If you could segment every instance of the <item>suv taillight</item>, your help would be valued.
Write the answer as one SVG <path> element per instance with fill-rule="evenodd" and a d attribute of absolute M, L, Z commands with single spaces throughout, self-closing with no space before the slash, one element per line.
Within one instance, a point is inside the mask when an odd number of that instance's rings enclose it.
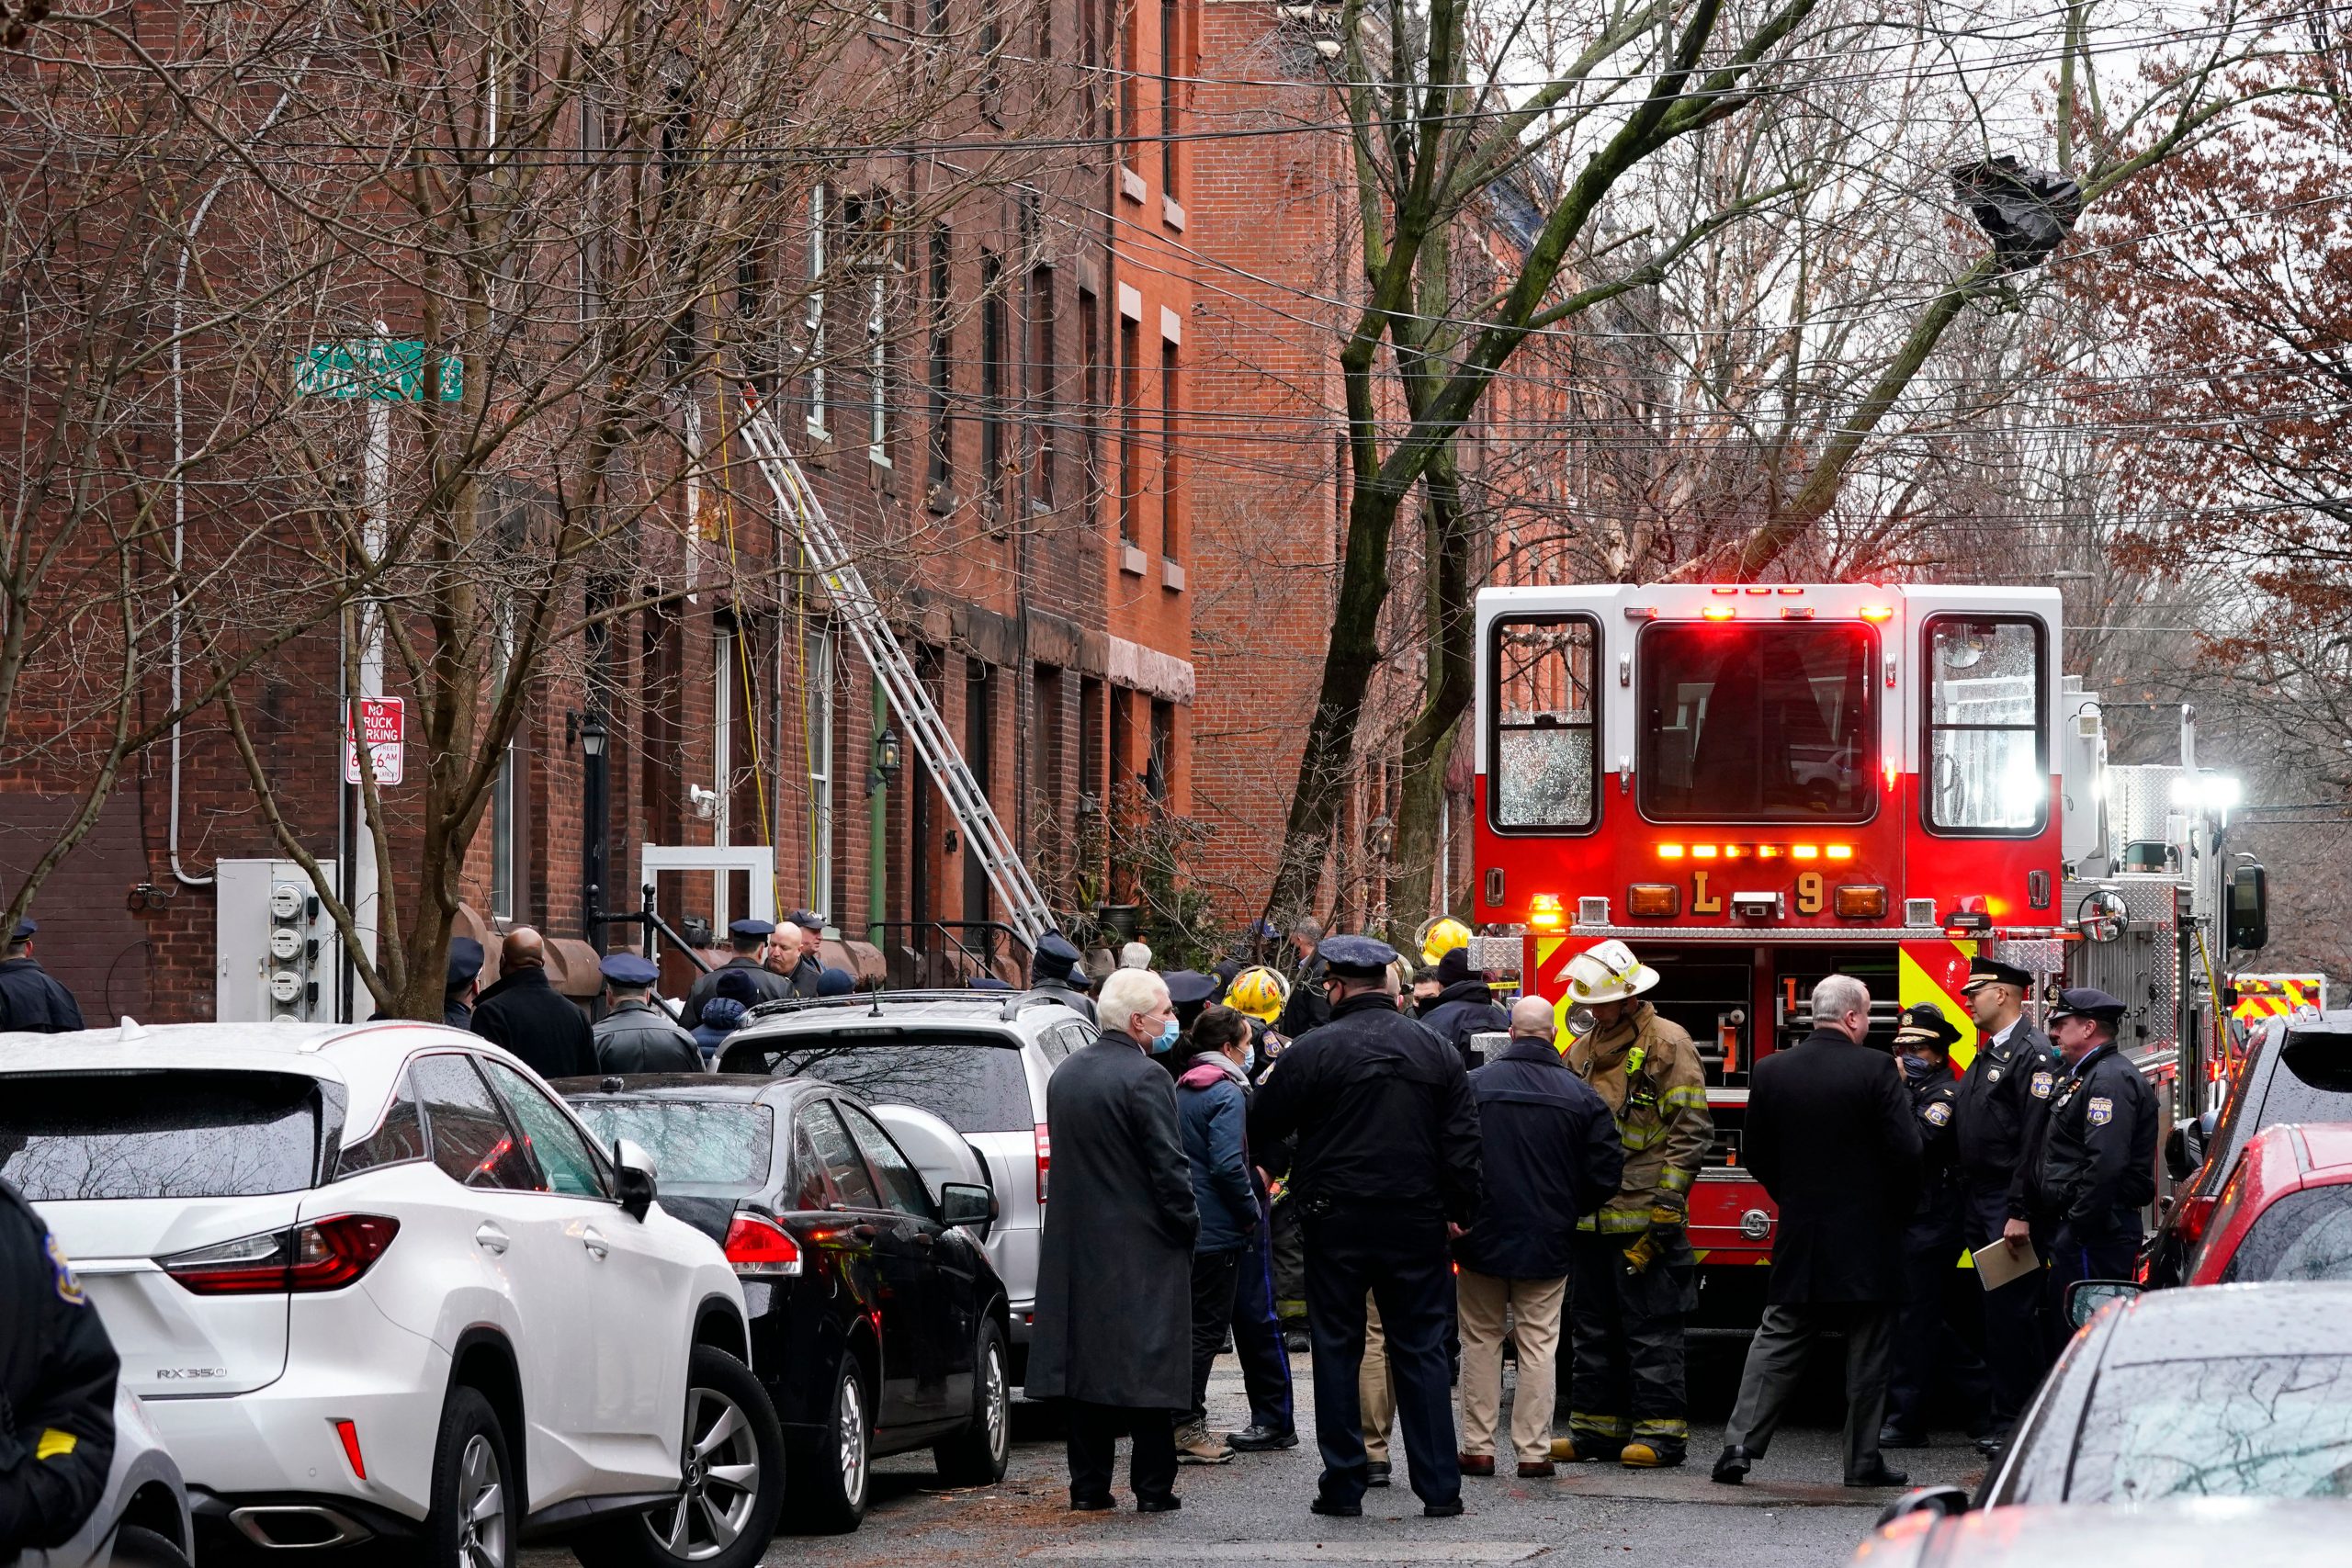
<path fill-rule="evenodd" d="M 386 1216 L 345 1213 L 279 1231 L 258 1234 L 158 1258 L 159 1267 L 183 1287 L 198 1295 L 242 1295 L 262 1293 L 310 1293 L 340 1289 L 359 1280 L 389 1247 L 400 1229 L 398 1220 Z"/>
<path fill-rule="evenodd" d="M 748 1213 L 738 1213 L 732 1217 L 723 1247 L 725 1256 L 740 1278 L 797 1277 L 802 1273 L 800 1248 L 795 1239 L 774 1222 Z"/>
<path fill-rule="evenodd" d="M 2208 1195 L 2191 1195 L 2183 1201 L 2180 1217 L 2179 1232 L 2185 1247 L 2194 1247 L 2203 1237 L 2218 1202 L 2217 1197 Z"/>
<path fill-rule="evenodd" d="M 1046 1201 L 1050 1163 L 1050 1141 L 1048 1124 L 1039 1123 L 1035 1126 L 1036 1181 L 1036 1200 L 1041 1205 Z"/>

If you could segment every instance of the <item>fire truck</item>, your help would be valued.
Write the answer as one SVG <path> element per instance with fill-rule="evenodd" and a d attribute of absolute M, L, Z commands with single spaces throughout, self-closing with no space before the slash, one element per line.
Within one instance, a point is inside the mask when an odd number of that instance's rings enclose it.
<path fill-rule="evenodd" d="M 2061 595 L 2045 588 L 1676 583 L 1498 588 L 1478 595 L 1476 762 L 1476 961 L 1552 999 L 1569 1028 L 1563 969 L 1586 945 L 1620 938 L 1664 976 L 1646 998 L 1696 1040 L 1706 1068 L 1716 1143 L 1690 1201 L 1690 1236 L 1702 1264 L 1702 1322 L 1753 1323 L 1776 1219 L 1772 1203 L 1741 1165 L 1743 1121 L 1753 1064 L 1808 1034 L 1813 984 L 1836 970 L 1871 986 L 1874 1035 L 1888 1043 L 1900 1009 L 1931 1000 L 1963 1033 L 1954 1059 L 1964 1066 L 1977 1043 L 1959 990 L 1978 946 L 2043 976 L 2063 974 L 2073 928 L 2064 872 L 2098 851 L 2097 727 L 2073 723 L 2076 694 L 2061 675 Z"/>

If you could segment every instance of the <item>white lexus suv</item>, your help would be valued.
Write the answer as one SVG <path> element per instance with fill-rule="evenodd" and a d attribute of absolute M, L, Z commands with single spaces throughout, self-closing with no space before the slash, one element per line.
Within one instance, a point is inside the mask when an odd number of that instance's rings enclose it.
<path fill-rule="evenodd" d="M 749 1370 L 741 1289 L 718 1246 L 655 1206 L 652 1165 L 633 1145 L 601 1150 L 560 1100 L 513 1056 L 473 1035 L 425 1023 L 124 1026 L 66 1035 L 0 1034 L 0 1171 L 38 1206 L 102 1314 L 122 1368 L 183 1471 L 199 1526 L 254 1548 L 311 1551 L 382 1539 L 455 1568 L 510 1568 L 524 1537 L 565 1537 L 596 1568 L 747 1568 L 765 1548 L 782 1499 L 782 1440 L 771 1404 Z"/>

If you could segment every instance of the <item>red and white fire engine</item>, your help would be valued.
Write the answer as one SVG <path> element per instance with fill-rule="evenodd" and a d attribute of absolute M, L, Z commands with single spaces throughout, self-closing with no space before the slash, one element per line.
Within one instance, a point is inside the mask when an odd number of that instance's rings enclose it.
<path fill-rule="evenodd" d="M 1742 1121 L 1752 1064 L 1808 1033 L 1811 987 L 1833 969 L 1863 977 L 1885 1038 L 1900 1008 L 1933 1000 L 1964 1033 L 1954 1057 L 1964 1066 L 1976 1043 L 1959 989 L 1977 943 L 2042 975 L 2062 972 L 2073 922 L 2065 870 L 2100 851 L 2098 726 L 2071 710 L 2088 703 L 2061 673 L 2061 594 L 2049 588 L 1681 583 L 1501 588 L 1478 595 L 1476 914 L 1478 962 L 1520 976 L 1522 991 L 1553 998 L 1569 1027 L 1562 970 L 1584 946 L 1616 937 L 1664 976 L 1646 999 L 1690 1032 L 1705 1062 L 1717 1142 L 1690 1201 L 1690 1238 L 1702 1262 L 1703 1318 L 1751 1321 L 1775 1222 L 1773 1205 L 1741 1166 Z"/>

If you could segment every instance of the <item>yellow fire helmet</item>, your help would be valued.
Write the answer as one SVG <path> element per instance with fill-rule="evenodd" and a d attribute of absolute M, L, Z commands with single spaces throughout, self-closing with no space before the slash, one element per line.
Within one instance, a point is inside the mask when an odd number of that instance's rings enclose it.
<path fill-rule="evenodd" d="M 1654 987 L 1661 978 L 1657 971 L 1640 963 L 1631 949 L 1623 942 L 1611 939 L 1600 942 L 1573 957 L 1566 967 L 1566 999 L 1572 1004 L 1591 1004 L 1628 999 Z"/>
<path fill-rule="evenodd" d="M 1271 1025 L 1282 1013 L 1289 995 L 1289 983 L 1273 969 L 1260 966 L 1247 969 L 1237 975 L 1227 989 L 1225 1004 Z"/>
<path fill-rule="evenodd" d="M 1421 953 L 1423 964 L 1432 967 L 1439 964 L 1446 953 L 1467 946 L 1471 938 L 1471 931 L 1463 922 L 1450 918 L 1442 918 L 1431 922 L 1423 932 Z"/>

